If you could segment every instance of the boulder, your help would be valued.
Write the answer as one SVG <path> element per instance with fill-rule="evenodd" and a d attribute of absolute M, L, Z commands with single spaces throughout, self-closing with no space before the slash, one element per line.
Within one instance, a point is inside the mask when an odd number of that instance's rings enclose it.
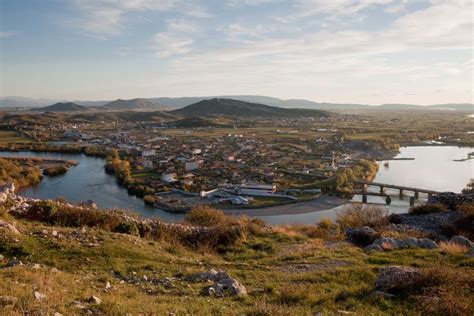
<path fill-rule="evenodd" d="M 465 253 L 465 256 L 472 258 L 474 258 L 474 246 L 471 246 L 469 250 Z"/>
<path fill-rule="evenodd" d="M 346 239 L 350 242 L 356 244 L 356 245 L 365 246 L 372 244 L 376 239 L 379 236 L 377 232 L 373 229 L 369 227 L 365 226 L 363 227 L 351 228 L 347 229 L 345 233 L 346 235 Z"/>
<path fill-rule="evenodd" d="M 381 268 L 378 273 L 375 284 L 375 289 L 378 291 L 386 292 L 390 293 L 390 291 L 397 291 L 405 289 L 415 284 L 416 279 L 419 275 L 419 271 L 415 268 L 402 266 L 390 266 Z"/>
<path fill-rule="evenodd" d="M 214 283 L 213 285 L 206 289 L 208 296 L 224 297 L 226 295 L 238 296 L 242 296 L 247 295 L 247 291 L 245 287 L 235 279 L 231 278 L 222 279 Z"/>
<path fill-rule="evenodd" d="M 437 243 L 430 239 L 424 238 L 420 238 L 422 239 L 418 239 L 418 246 L 419 244 L 420 248 L 429 249 L 435 249 L 439 248 L 437 244 Z"/>
<path fill-rule="evenodd" d="M 8 230 L 14 234 L 20 234 L 20 232 L 14 224 L 7 221 L 3 220 L 0 219 L 0 229 Z"/>
<path fill-rule="evenodd" d="M 370 245 L 365 247 L 365 250 L 370 251 L 382 251 L 384 250 L 380 245 L 376 244 L 372 244 Z"/>
<path fill-rule="evenodd" d="M 222 271 L 218 271 L 214 269 L 211 269 L 208 271 L 197 273 L 192 274 L 185 277 L 185 281 L 196 282 L 218 281 L 224 279 L 229 279 L 230 275 L 226 272 Z"/>
<path fill-rule="evenodd" d="M 473 246 L 474 244 L 473 242 L 472 242 L 467 238 L 463 236 L 457 235 L 458 236 L 453 236 L 450 241 L 453 243 L 457 244 L 464 247 L 469 248 Z"/>

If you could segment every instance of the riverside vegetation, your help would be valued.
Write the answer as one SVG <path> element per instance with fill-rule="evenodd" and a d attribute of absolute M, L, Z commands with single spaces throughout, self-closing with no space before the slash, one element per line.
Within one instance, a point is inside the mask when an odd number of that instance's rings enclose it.
<path fill-rule="evenodd" d="M 451 226 L 442 231 L 444 241 L 427 231 L 399 223 L 377 206 L 365 208 L 355 204 L 339 214 L 336 221 L 325 220 L 312 225 L 267 226 L 264 222 L 246 217 L 230 217 L 208 207 L 199 207 L 188 213 L 183 223 L 168 224 L 155 219 L 142 219 L 135 215 L 116 210 L 104 210 L 72 205 L 62 200 L 52 201 L 25 200 L 8 191 L 0 208 L 0 305 L 6 314 L 117 314 L 280 315 L 384 314 L 472 315 L 474 311 L 474 263 L 472 242 L 457 235 L 473 229 L 473 221 L 466 222 L 469 227 Z M 394 247 L 404 240 L 430 240 L 437 247 L 406 246 Z M 459 216 L 472 216 L 472 204 L 466 203 L 459 210 L 409 216 L 431 216 L 452 212 L 461 212 Z M 392 241 L 380 250 L 366 250 L 360 246 L 374 240 Z M 350 233 L 359 229 L 359 234 Z"/>

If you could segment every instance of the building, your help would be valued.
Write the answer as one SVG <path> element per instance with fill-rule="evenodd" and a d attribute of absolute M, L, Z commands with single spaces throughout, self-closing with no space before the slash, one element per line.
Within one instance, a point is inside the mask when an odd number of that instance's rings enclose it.
<path fill-rule="evenodd" d="M 153 162 L 149 160 L 144 160 L 142 164 L 144 168 L 149 169 L 153 169 Z"/>
<path fill-rule="evenodd" d="M 143 157 L 145 157 L 154 156 L 156 153 L 155 149 L 145 149 L 144 151 L 143 149 L 142 156 Z"/>
<path fill-rule="evenodd" d="M 248 184 L 244 184 L 235 188 L 236 193 L 246 195 L 262 196 L 266 196 L 273 195 L 276 191 L 276 186 L 274 185 L 249 184 Z"/>

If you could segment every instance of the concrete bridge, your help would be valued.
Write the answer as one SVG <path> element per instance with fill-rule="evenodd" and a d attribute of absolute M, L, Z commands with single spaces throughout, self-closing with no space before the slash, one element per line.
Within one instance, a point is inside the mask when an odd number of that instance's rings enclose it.
<path fill-rule="evenodd" d="M 352 182 L 355 184 L 362 185 L 363 194 L 368 192 L 367 191 L 368 186 L 372 186 L 379 187 L 379 195 L 385 195 L 385 189 L 394 189 L 399 190 L 400 197 L 402 197 L 404 191 L 409 191 L 414 192 L 414 198 L 417 199 L 419 198 L 419 193 L 423 193 L 428 194 L 429 199 L 432 195 L 441 193 L 437 191 L 411 187 L 397 185 L 381 183 L 365 181 L 366 180 L 356 180 Z"/>

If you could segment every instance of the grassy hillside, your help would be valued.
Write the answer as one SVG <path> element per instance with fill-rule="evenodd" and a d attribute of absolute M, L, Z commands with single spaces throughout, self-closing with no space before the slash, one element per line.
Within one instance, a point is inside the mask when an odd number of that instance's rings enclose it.
<path fill-rule="evenodd" d="M 56 103 L 52 105 L 44 107 L 34 109 L 35 111 L 46 112 L 64 112 L 83 111 L 87 111 L 91 109 L 89 108 L 75 103 L 69 102 L 60 103 Z"/>
<path fill-rule="evenodd" d="M 143 229 L 120 224 L 113 230 L 115 218 L 92 211 L 67 211 L 68 207 L 42 214 L 43 218 L 32 219 L 38 211 L 31 211 L 20 219 L 3 213 L 0 223 L 9 223 L 14 229 L 0 224 L 0 282 L 0 304 L 8 305 L 3 312 L 11 314 L 36 313 L 51 314 L 58 312 L 65 315 L 85 313 L 115 315 L 121 314 L 230 315 L 314 315 L 320 312 L 324 315 L 352 314 L 363 315 L 409 314 L 452 315 L 466 315 L 473 312 L 472 288 L 474 261 L 460 254 L 441 250 L 407 249 L 378 252 L 369 252 L 343 241 L 339 225 L 326 221 L 316 225 L 267 228 L 264 224 L 243 218 L 229 218 L 210 210 L 201 210 L 188 217 L 188 225 L 204 226 L 217 233 L 197 244 L 163 225 L 158 234 L 142 234 Z M 420 289 L 411 288 L 395 296 L 382 295 L 373 290 L 378 269 L 392 265 L 401 265 L 423 268 L 436 282 L 432 284 L 417 285 Z M 207 296 L 205 289 L 213 283 L 190 281 L 189 274 L 206 271 L 212 268 L 224 271 L 237 280 L 247 289 L 247 295 L 217 297 Z"/>
<path fill-rule="evenodd" d="M 204 100 L 187 106 L 181 109 L 172 111 L 170 113 L 178 115 L 197 117 L 202 117 L 220 115 L 226 116 L 249 117 L 297 117 L 301 116 L 318 117 L 326 117 L 330 115 L 328 112 L 318 110 L 298 109 L 288 109 L 236 100 L 230 99 L 223 99 L 216 98 L 208 100 Z"/>

